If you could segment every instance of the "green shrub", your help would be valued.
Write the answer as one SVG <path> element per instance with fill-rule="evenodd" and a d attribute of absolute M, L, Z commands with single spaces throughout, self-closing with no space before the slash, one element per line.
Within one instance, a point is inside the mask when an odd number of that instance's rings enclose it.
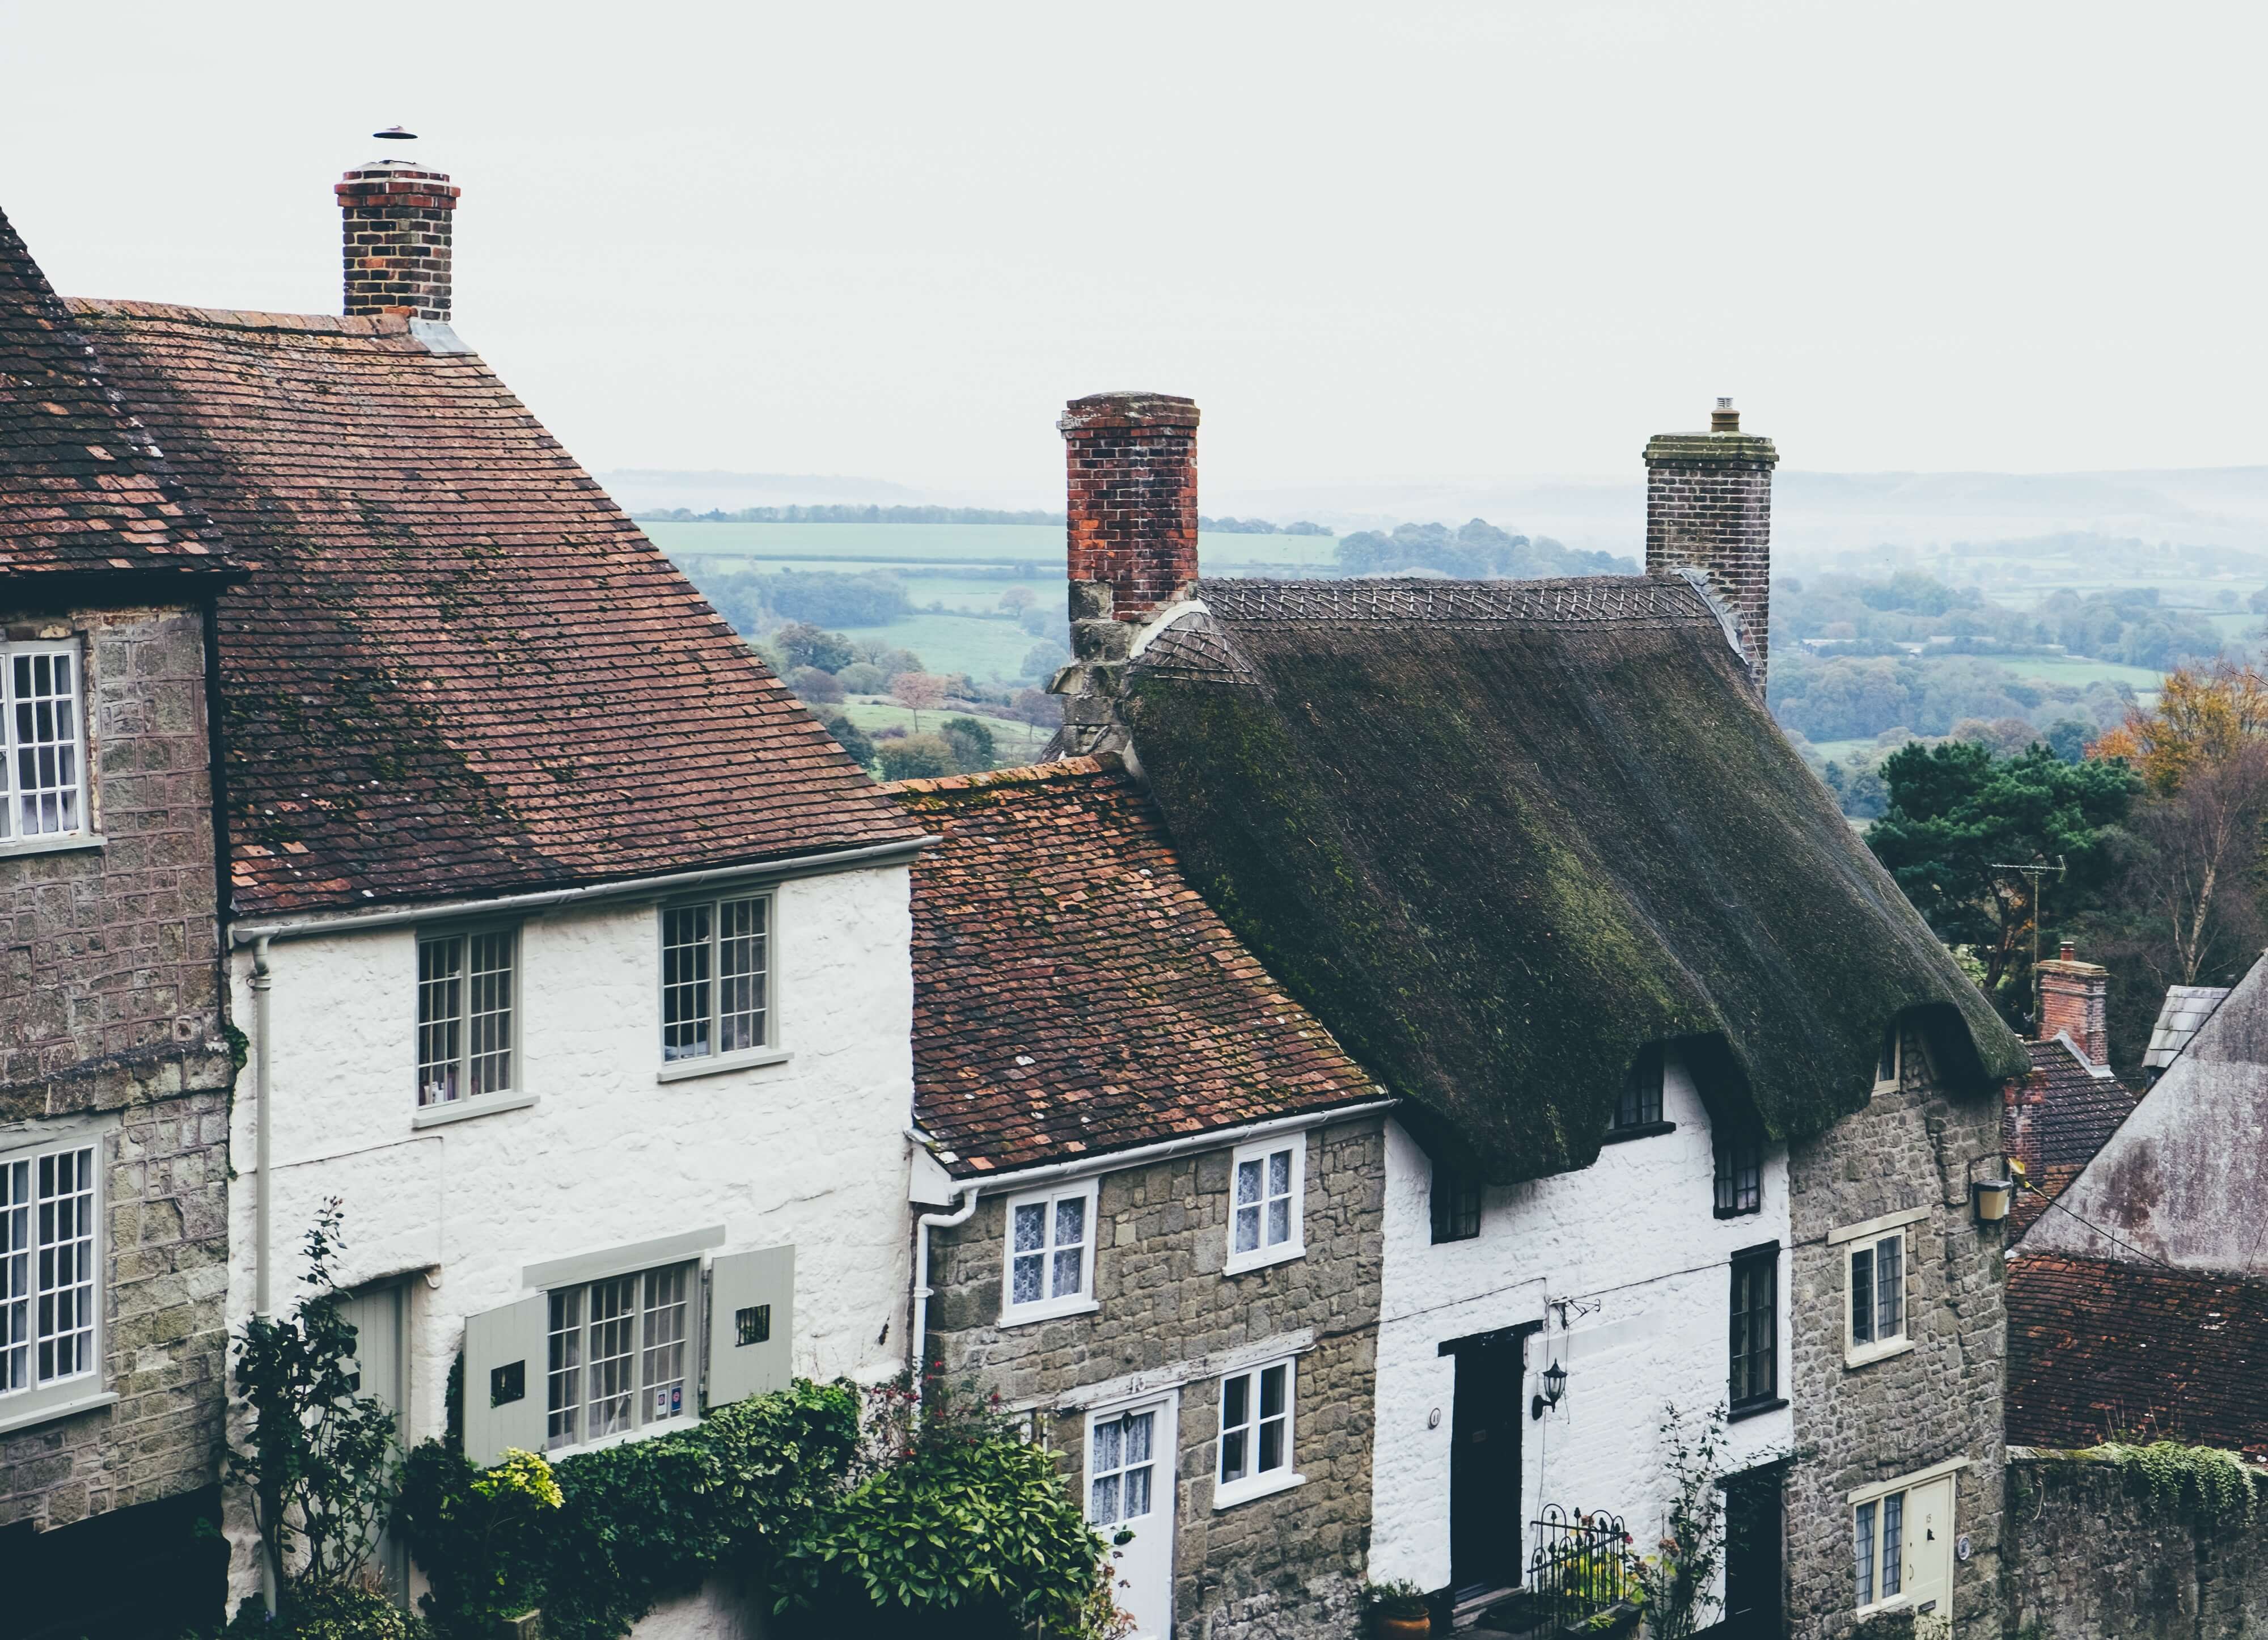
<path fill-rule="evenodd" d="M 272 1621 L 259 1598 L 246 1600 L 223 1633 L 224 1640 L 428 1640 L 427 1626 L 400 1609 L 377 1590 L 364 1585 L 338 1583 L 289 1587 Z"/>
<path fill-rule="evenodd" d="M 2109 1441 L 2093 1451 L 2113 1462 L 2160 1507 L 2171 1511 L 2191 1508 L 2205 1519 L 2252 1520 L 2257 1508 L 2255 1474 L 2240 1455 L 2230 1452 L 2162 1439 L 2143 1444 Z"/>

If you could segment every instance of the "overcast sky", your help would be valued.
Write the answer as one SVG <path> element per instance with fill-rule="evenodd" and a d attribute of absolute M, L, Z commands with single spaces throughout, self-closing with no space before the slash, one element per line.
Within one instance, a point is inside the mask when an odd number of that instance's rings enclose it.
<path fill-rule="evenodd" d="M 1059 405 L 1080 392 L 1140 386 L 1199 399 L 1209 484 L 1625 475 L 1649 432 L 1698 425 L 1720 392 L 1798 468 L 2064 470 L 2263 461 L 2263 9 L 2256 5 L 1638 3 L 1078 4 L 626 4 L 368 7 L 0 3 L 0 203 L 65 293 L 335 312 L 339 262 L 332 181 L 398 122 L 460 186 L 457 325 L 587 464 L 864 475 L 1002 499 L 1060 496 Z"/>

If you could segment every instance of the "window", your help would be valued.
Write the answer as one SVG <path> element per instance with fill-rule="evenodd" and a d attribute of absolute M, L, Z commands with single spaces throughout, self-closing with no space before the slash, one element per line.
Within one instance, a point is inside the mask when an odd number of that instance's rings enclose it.
<path fill-rule="evenodd" d="M 1761 1209 L 1762 1141 L 1755 1134 L 1736 1131 L 1718 1133 L 1716 1139 L 1714 1178 L 1714 1214 L 1719 1219 L 1756 1213 Z"/>
<path fill-rule="evenodd" d="M 1736 1413 L 1745 1407 L 1761 1408 L 1779 1404 L 1777 1384 L 1777 1272 L 1778 1247 L 1775 1245 L 1735 1254 L 1731 1262 L 1729 1408 Z"/>
<path fill-rule="evenodd" d="M 11 1409 L 9 1399 L 84 1379 L 87 1389 L 99 1388 L 97 1287 L 99 1220 L 98 1146 L 83 1143 L 35 1153 L 0 1156 L 0 1416 Z"/>
<path fill-rule="evenodd" d="M 549 1291 L 546 1447 L 556 1448 L 614 1435 L 681 1415 L 694 1408 L 688 1347 L 691 1296 L 698 1287 L 693 1264 L 680 1264 Z"/>
<path fill-rule="evenodd" d="M 0 644 L 0 749 L 4 749 L 4 766 L 0 775 L 0 842 L 26 842 L 86 834 L 82 683 L 77 645 L 66 642 Z"/>
<path fill-rule="evenodd" d="M 662 1045 L 664 1063 L 755 1052 L 772 1043 L 769 991 L 770 896 L 760 895 L 664 908 L 662 914 Z"/>
<path fill-rule="evenodd" d="M 1483 1189 L 1476 1176 L 1438 1161 L 1433 1164 L 1430 1190 L 1432 1241 L 1436 1244 L 1473 1238 L 1479 1235 Z"/>
<path fill-rule="evenodd" d="M 1007 1204 L 1007 1243 L 1004 1321 L 1031 1319 L 1092 1308 L 1091 1287 L 1095 1185 L 1091 1181 L 1063 1190 L 1012 1198 Z"/>
<path fill-rule="evenodd" d="M 1090 1426 L 1087 1471 L 1089 1495 L 1087 1520 L 1097 1526 L 1111 1525 L 1150 1515 L 1155 1495 L 1155 1427 L 1160 1409 L 1152 1408 L 1096 1418 Z"/>
<path fill-rule="evenodd" d="M 1856 1604 L 1861 1614 L 1890 1604 L 1910 1607 L 1917 1615 L 1943 1611 L 1951 1605 L 1956 1548 L 1956 1474 L 1969 1466 L 1966 1458 L 1958 1458 L 1851 1492 Z"/>
<path fill-rule="evenodd" d="M 512 1090 L 515 1073 L 515 934 L 508 929 L 420 936 L 417 944 L 417 1103 L 420 1108 L 451 1104 L 460 1098 Z"/>
<path fill-rule="evenodd" d="M 1607 1138 L 1608 1142 L 1674 1131 L 1674 1125 L 1663 1119 L 1664 1052 L 1658 1045 L 1643 1050 L 1624 1076 Z"/>
<path fill-rule="evenodd" d="M 1849 1346 L 1853 1356 L 1884 1353 L 1905 1338 L 1905 1264 L 1906 1230 L 1901 1228 L 1878 1238 L 1869 1238 L 1849 1252 Z"/>
<path fill-rule="evenodd" d="M 1903 1592 L 1904 1493 L 1897 1492 L 1856 1506 L 1854 1529 L 1856 1560 L 1857 1604 L 1861 1607 L 1889 1601 Z"/>
<path fill-rule="evenodd" d="M 1895 1020 L 1882 1031 L 1874 1079 L 1877 1089 L 1894 1087 L 1899 1084 L 1902 1070 L 1902 1044 L 1899 1026 Z"/>
<path fill-rule="evenodd" d="M 1221 1381 L 1221 1412 L 1215 1506 L 1223 1507 L 1298 1483 L 1302 1478 L 1292 1471 L 1294 1363 L 1284 1361 L 1227 1375 Z"/>
<path fill-rule="evenodd" d="M 1300 1256 L 1303 1252 L 1301 1201 L 1303 1191 L 1304 1137 L 1241 1147 L 1233 1153 L 1229 1249 L 1225 1270 L 1231 1274 Z"/>

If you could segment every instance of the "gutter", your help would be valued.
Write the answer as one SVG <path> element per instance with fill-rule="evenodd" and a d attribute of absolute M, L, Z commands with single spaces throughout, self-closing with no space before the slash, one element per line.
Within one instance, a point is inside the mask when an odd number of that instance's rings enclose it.
<path fill-rule="evenodd" d="M 917 1219 L 916 1261 L 912 1295 L 909 1360 L 912 1370 L 915 1415 L 918 1418 L 924 1375 L 927 1301 L 933 1296 L 929 1282 L 931 1229 L 952 1228 L 964 1223 L 975 1214 L 981 1191 L 973 1184 L 964 1189 L 960 1207 L 951 1211 L 925 1213 Z"/>
<path fill-rule="evenodd" d="M 667 894 L 714 882 L 820 875 L 835 871 L 906 862 L 942 839 L 924 833 L 916 838 L 857 848 L 567 888 L 474 899 L 436 902 L 358 912 L 330 913 L 231 925 L 230 940 L 236 945 L 400 926 L 438 919 L 534 911 L 570 904 Z"/>
<path fill-rule="evenodd" d="M 272 1181 L 270 1169 L 271 1147 L 270 991 L 272 982 L 268 937 L 261 936 L 254 943 L 254 957 L 249 984 L 253 995 L 255 1038 L 254 1094 L 256 1108 L 255 1171 L 257 1174 L 255 1257 L 255 1316 L 272 1320 L 271 1279 Z"/>

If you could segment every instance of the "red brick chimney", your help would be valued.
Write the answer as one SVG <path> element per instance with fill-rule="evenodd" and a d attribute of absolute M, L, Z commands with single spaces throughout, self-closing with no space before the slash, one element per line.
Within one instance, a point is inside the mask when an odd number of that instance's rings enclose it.
<path fill-rule="evenodd" d="M 460 190 L 445 174 L 405 161 L 380 160 L 348 171 L 335 188 L 343 216 L 344 307 L 345 314 L 395 314 L 446 323 L 451 317 L 453 218 Z"/>
<path fill-rule="evenodd" d="M 1126 738 L 1116 711 L 1118 678 L 1142 622 L 1198 578 L 1198 532 L 1196 436 L 1200 413 L 1192 399 L 1148 392 L 1111 392 L 1071 400 L 1057 425 L 1066 445 L 1069 613 L 1073 661 L 1049 686 L 1065 698 L 1065 728 L 1053 743 L 1057 753 L 1076 755 L 1123 748 Z"/>
<path fill-rule="evenodd" d="M 1739 432 L 1739 414 L 1729 398 L 1719 398 L 1707 432 L 1662 434 L 1650 440 L 1643 454 L 1648 469 L 1646 567 L 1649 574 L 1668 574 L 1682 568 L 1699 571 L 1715 600 L 1738 620 L 1742 650 L 1759 694 L 1764 688 L 1768 660 L 1771 497 L 1777 452 L 1771 440 Z"/>
<path fill-rule="evenodd" d="M 2100 965 L 2076 960 L 2073 942 L 2062 942 L 2057 959 L 2042 961 L 2037 967 L 2040 1000 L 2038 1038 L 2045 1042 L 2065 1033 L 2093 1065 L 2108 1066 L 2107 1014 L 2108 970 Z"/>

